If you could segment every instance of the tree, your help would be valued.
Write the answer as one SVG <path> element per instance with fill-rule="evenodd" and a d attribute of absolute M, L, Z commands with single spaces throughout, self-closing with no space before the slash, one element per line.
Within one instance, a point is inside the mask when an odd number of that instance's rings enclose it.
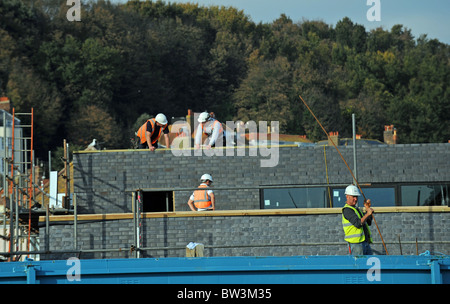
<path fill-rule="evenodd" d="M 355 24 L 346 16 L 345 18 L 337 22 L 335 31 L 336 33 L 336 41 L 343 46 L 346 46 L 353 49 L 357 52 L 361 52 L 365 51 L 366 46 L 367 34 L 364 27 L 361 25 Z"/>
<path fill-rule="evenodd" d="M 10 69 L 12 57 L 14 50 L 14 40 L 9 36 L 8 32 L 0 28 L 0 45 L 2 46 L 0 49 L 0 95 L 5 93 L 6 89 L 6 84 L 10 73 Z"/>
<path fill-rule="evenodd" d="M 128 147 L 130 133 L 137 118 L 144 113 L 155 114 L 161 111 L 169 117 L 184 116 L 187 109 L 215 111 L 220 120 L 238 119 L 251 120 L 279 120 L 282 133 L 306 134 L 313 139 L 323 139 L 323 133 L 299 101 L 298 95 L 302 95 L 328 130 L 337 131 L 344 136 L 350 134 L 350 114 L 356 112 L 362 135 L 381 139 L 382 124 L 395 124 L 402 142 L 448 141 L 449 135 L 449 46 L 424 35 L 415 40 L 409 29 L 397 24 L 389 30 L 379 28 L 369 31 L 345 17 L 334 27 L 323 22 L 306 20 L 294 21 L 283 14 L 274 22 L 255 24 L 245 12 L 232 7 L 216 6 L 203 6 L 160 1 L 129 1 L 124 4 L 114 4 L 109 1 L 88 1 L 81 6 L 82 22 L 68 22 L 66 18 L 67 4 L 57 0 L 2 0 L 0 4 L 0 92 L 8 95 L 15 105 L 27 111 L 32 105 L 40 121 L 49 121 L 54 130 L 46 125 L 42 126 L 39 144 L 44 152 L 60 146 L 61 139 L 67 138 L 84 145 L 96 137 L 102 137 L 109 147 Z M 105 122 L 100 129 L 87 123 L 87 118 Z M 119 125 L 125 132 L 110 128 Z M 107 138 L 110 132 L 115 138 Z"/>
<path fill-rule="evenodd" d="M 291 106 L 290 100 L 291 92 L 292 72 L 291 65 L 285 57 L 278 57 L 273 61 L 262 61 L 251 67 L 247 78 L 243 80 L 242 84 L 236 91 L 234 96 L 237 113 L 236 119 L 244 121 L 254 120 L 255 121 L 270 121 L 274 120 L 279 121 L 280 132 L 286 132 L 288 124 L 295 118 L 290 110 Z"/>
<path fill-rule="evenodd" d="M 116 125 L 114 120 L 111 115 L 104 110 L 95 105 L 89 105 L 82 108 L 74 115 L 72 115 L 72 119 L 68 122 L 69 128 L 68 127 L 69 142 L 81 146 L 86 146 L 94 139 L 101 143 L 104 148 L 119 148 L 118 139 L 122 139 L 122 135 L 120 127 Z"/>
<path fill-rule="evenodd" d="M 7 84 L 6 93 L 9 97 L 16 112 L 26 113 L 30 113 L 32 107 L 34 110 L 34 136 L 35 142 L 40 144 L 35 146 L 37 155 L 41 157 L 45 156 L 48 151 L 44 149 L 50 145 L 54 145 L 59 134 L 58 130 L 61 128 L 61 119 L 62 113 L 61 108 L 62 96 L 55 86 L 43 80 L 27 66 L 18 59 L 13 59 L 11 70 Z M 23 117 L 27 121 L 22 121 L 22 124 L 31 124 L 29 117 Z"/>
<path fill-rule="evenodd" d="M 351 114 L 355 114 L 357 122 L 357 133 L 362 135 L 365 138 L 370 138 L 379 139 L 383 137 L 383 126 L 387 124 L 387 120 L 386 109 L 388 102 L 393 96 L 388 92 L 383 84 L 372 78 L 366 78 L 362 90 L 356 99 L 350 99 L 341 105 L 344 113 L 347 134 L 351 134 Z"/>

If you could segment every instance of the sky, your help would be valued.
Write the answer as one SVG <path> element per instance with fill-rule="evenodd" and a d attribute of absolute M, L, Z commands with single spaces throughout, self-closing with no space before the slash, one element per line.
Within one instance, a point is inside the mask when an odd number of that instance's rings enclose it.
<path fill-rule="evenodd" d="M 270 23 L 277 19 L 283 13 L 295 22 L 305 20 L 320 20 L 335 27 L 336 23 L 345 17 L 349 17 L 353 22 L 363 25 L 367 31 L 380 27 L 389 31 L 395 24 L 401 24 L 410 30 L 416 39 L 422 34 L 426 34 L 429 39 L 437 39 L 444 43 L 450 44 L 450 0 L 444 0 L 164 0 L 165 2 L 194 3 L 207 7 L 211 5 L 222 6 L 231 6 L 243 11 L 254 23 Z M 380 21 L 373 20 L 369 21 L 367 16 L 368 11 L 372 12 L 377 7 L 379 2 L 379 15 Z M 113 3 L 125 3 L 127 0 L 109 0 Z M 373 12 L 372 16 L 377 15 Z"/>

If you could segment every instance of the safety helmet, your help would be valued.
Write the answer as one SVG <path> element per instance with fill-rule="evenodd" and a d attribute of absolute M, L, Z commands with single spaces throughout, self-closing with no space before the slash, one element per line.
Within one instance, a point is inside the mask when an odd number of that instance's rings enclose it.
<path fill-rule="evenodd" d="M 161 124 L 166 125 L 168 123 L 167 119 L 165 115 L 161 113 L 160 113 L 158 114 L 157 114 L 155 118 L 156 122 L 160 123 Z"/>
<path fill-rule="evenodd" d="M 198 120 L 198 122 L 202 123 L 207 121 L 210 117 L 210 114 L 207 112 L 203 112 L 199 115 Z"/>
<path fill-rule="evenodd" d="M 200 179 L 202 182 L 206 182 L 208 180 L 212 182 L 213 182 L 212 176 L 209 174 L 203 174 Z"/>
<path fill-rule="evenodd" d="M 350 185 L 346 187 L 345 191 L 345 195 L 358 196 L 360 196 L 360 193 L 357 187 L 353 185 Z"/>

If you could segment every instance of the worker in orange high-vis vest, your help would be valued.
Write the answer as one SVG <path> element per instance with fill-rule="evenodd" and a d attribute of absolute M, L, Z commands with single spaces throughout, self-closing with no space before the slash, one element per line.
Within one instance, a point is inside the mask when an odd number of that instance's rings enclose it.
<path fill-rule="evenodd" d="M 195 190 L 189 199 L 187 203 L 192 211 L 211 211 L 215 210 L 215 197 L 213 191 L 209 189 L 213 181 L 211 174 L 203 174 L 200 179 L 201 183 L 198 189 L 200 190 Z"/>
<path fill-rule="evenodd" d="M 136 134 L 139 138 L 139 149 L 148 149 L 154 151 L 158 146 L 158 141 L 162 134 L 164 134 L 164 136 L 166 147 L 170 147 L 168 132 L 169 133 L 167 117 L 162 113 L 158 113 L 156 117 L 148 120 L 140 127 Z"/>

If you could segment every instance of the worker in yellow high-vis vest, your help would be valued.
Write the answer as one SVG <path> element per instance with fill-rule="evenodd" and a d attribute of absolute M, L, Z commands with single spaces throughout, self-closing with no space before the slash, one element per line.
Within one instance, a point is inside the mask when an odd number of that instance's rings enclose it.
<path fill-rule="evenodd" d="M 345 235 L 345 239 L 349 244 L 352 255 L 372 255 L 373 253 L 369 243 L 372 243 L 371 232 L 369 226 L 371 226 L 373 209 L 367 206 L 365 215 L 357 206 L 356 207 L 360 193 L 357 187 L 353 185 L 349 185 L 345 190 L 346 200 L 346 204 L 342 210 L 342 223 Z"/>

